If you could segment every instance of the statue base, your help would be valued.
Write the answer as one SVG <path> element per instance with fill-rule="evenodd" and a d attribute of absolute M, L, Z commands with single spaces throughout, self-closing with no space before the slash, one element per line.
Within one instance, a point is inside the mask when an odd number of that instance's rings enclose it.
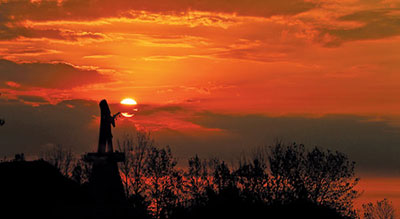
<path fill-rule="evenodd" d="M 87 153 L 84 157 L 84 161 L 87 162 L 92 163 L 92 170 L 89 179 L 89 187 L 91 195 L 94 199 L 96 208 L 94 213 L 95 217 L 93 218 L 119 218 L 114 216 L 127 211 L 128 207 L 128 203 L 126 198 L 117 163 L 125 161 L 125 157 L 123 153 L 115 152 L 109 153 Z"/>
<path fill-rule="evenodd" d="M 111 162 L 109 161 L 118 162 L 124 162 L 125 160 L 125 154 L 120 152 L 110 152 L 108 153 L 87 153 L 84 157 L 84 161 L 87 162 L 94 162 L 92 163 L 99 162 Z"/>

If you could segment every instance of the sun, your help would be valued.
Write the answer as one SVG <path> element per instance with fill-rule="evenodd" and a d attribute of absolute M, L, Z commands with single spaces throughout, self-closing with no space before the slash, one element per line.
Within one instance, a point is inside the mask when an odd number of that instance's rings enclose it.
<path fill-rule="evenodd" d="M 120 101 L 122 102 L 119 102 L 123 105 L 121 109 L 122 110 L 121 115 L 126 118 L 130 118 L 134 116 L 135 114 L 131 111 L 137 112 L 138 110 L 139 109 L 135 108 L 137 104 L 137 103 L 134 99 L 130 98 L 126 98 Z"/>
<path fill-rule="evenodd" d="M 124 112 L 120 114 L 125 117 L 130 118 L 134 116 L 134 114 L 131 114 Z"/>
<path fill-rule="evenodd" d="M 130 98 L 126 98 L 124 99 L 119 103 L 126 105 L 137 105 L 137 103 L 134 99 Z"/>

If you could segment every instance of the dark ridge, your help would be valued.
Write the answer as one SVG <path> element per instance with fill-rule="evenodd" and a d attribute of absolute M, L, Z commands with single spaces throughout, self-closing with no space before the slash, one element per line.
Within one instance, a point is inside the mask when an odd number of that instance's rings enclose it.
<path fill-rule="evenodd" d="M 89 206 L 90 198 L 85 188 L 81 186 L 77 183 L 65 177 L 53 166 L 47 162 L 42 160 L 36 161 L 17 161 L 0 163 L 1 182 L 0 183 L 1 204 L 2 208 L 1 215 L 14 215 L 13 218 L 75 218 L 79 215 L 81 217 L 88 217 L 91 207 Z"/>

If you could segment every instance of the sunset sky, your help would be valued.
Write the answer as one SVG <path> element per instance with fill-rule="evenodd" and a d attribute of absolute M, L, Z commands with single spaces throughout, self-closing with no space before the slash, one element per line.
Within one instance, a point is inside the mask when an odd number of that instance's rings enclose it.
<path fill-rule="evenodd" d="M 78 154 L 95 150 L 98 136 L 99 109 L 98 102 L 104 98 L 108 100 L 112 113 L 121 110 L 120 100 L 127 97 L 136 99 L 138 111 L 133 118 L 119 119 L 113 132 L 115 141 L 137 129 L 151 131 L 160 145 L 169 144 L 179 159 L 184 159 L 196 153 L 204 157 L 217 155 L 234 160 L 240 152 L 259 146 L 271 144 L 277 139 L 342 151 L 357 163 L 357 173 L 362 176 L 395 178 L 400 176 L 400 0 L 169 0 L 112 0 L 61 0 L 55 1 L 25 0 L 0 0 L 0 117 L 7 122 L 0 129 L 1 158 L 22 152 L 34 155 L 54 144 L 61 144 L 71 148 Z"/>

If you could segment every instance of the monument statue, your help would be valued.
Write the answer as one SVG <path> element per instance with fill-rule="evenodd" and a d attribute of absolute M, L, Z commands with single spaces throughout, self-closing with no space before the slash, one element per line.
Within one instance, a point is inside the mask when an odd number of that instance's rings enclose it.
<path fill-rule="evenodd" d="M 96 219 L 109 218 L 119 218 L 114 216 L 116 212 L 126 212 L 128 208 L 129 210 L 117 164 L 117 163 L 125 160 L 124 153 L 114 152 L 113 150 L 111 126 L 115 127 L 115 120 L 119 113 L 112 115 L 106 100 L 101 100 L 99 104 L 101 113 L 98 149 L 96 153 L 88 153 L 84 156 L 84 160 L 92 164 L 92 170 L 89 179 L 89 185 L 91 193 L 95 201 L 96 208 L 94 214 Z"/>
<path fill-rule="evenodd" d="M 104 98 L 99 104 L 101 113 L 100 128 L 99 140 L 98 149 L 98 153 L 105 153 L 107 147 L 108 151 L 106 152 L 112 153 L 113 151 L 112 135 L 111 130 L 111 124 L 114 128 L 115 126 L 115 121 L 116 117 L 121 113 L 119 112 L 112 116 L 108 105 L 106 100 Z"/>

